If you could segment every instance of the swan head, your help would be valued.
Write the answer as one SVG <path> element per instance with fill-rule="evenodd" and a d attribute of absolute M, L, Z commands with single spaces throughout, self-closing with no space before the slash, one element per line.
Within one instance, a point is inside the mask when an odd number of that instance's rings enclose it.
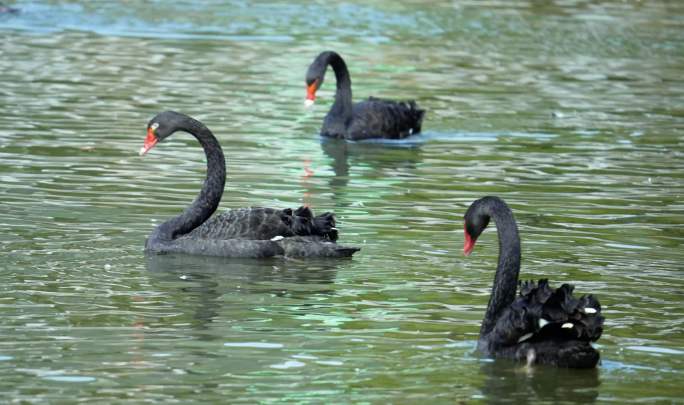
<path fill-rule="evenodd" d="M 479 208 L 481 205 L 477 203 L 482 200 L 478 200 L 469 207 L 463 219 L 465 238 L 465 244 L 462 252 L 467 256 L 472 252 L 477 239 L 488 225 L 490 220 L 490 216 L 482 212 Z"/>
<path fill-rule="evenodd" d="M 318 56 L 310 66 L 307 71 L 305 80 L 306 84 L 307 94 L 305 104 L 306 107 L 311 107 L 314 103 L 316 91 L 320 88 L 323 83 L 325 74 L 331 57 L 334 53 L 329 51 L 320 53 Z"/>
<path fill-rule="evenodd" d="M 309 83 L 307 78 L 307 83 L 306 87 L 307 93 L 306 99 L 304 104 L 307 108 L 311 108 L 314 104 L 315 100 L 315 94 L 320 86 L 319 82 L 320 83 L 319 79 L 315 78 L 311 83 Z"/>
<path fill-rule="evenodd" d="M 148 152 L 156 143 L 165 139 L 180 129 L 179 125 L 184 118 L 189 118 L 186 116 L 172 111 L 168 111 L 157 115 L 147 123 L 147 137 L 143 146 L 138 153 L 142 156 Z"/>

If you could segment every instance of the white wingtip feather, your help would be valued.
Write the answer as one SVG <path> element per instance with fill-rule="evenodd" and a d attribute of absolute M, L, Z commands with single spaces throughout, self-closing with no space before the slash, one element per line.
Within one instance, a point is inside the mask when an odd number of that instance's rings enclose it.
<path fill-rule="evenodd" d="M 282 236 L 277 236 L 273 238 L 272 237 L 271 241 L 276 242 L 281 240 L 285 238 Z"/>
<path fill-rule="evenodd" d="M 562 326 L 562 328 L 564 328 L 568 329 L 573 328 L 573 324 L 571 323 L 564 323 Z"/>
<path fill-rule="evenodd" d="M 584 309 L 585 313 L 590 314 L 594 314 L 598 311 L 594 308 L 588 308 L 588 307 Z"/>
<path fill-rule="evenodd" d="M 524 335 L 518 340 L 518 344 L 519 343 L 528 339 L 532 337 L 533 335 L 533 333 L 528 333 Z"/>
<path fill-rule="evenodd" d="M 540 318 L 539 321 L 539 327 L 542 328 L 550 323 L 550 322 L 542 318 Z"/>

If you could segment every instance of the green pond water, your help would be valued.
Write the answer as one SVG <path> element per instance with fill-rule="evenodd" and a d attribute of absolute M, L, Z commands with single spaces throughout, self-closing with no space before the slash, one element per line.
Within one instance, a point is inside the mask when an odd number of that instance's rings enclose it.
<path fill-rule="evenodd" d="M 279 1 L 71 1 L 15 1 L 24 13 L 0 18 L 0 403 L 198 403 L 291 404 L 684 403 L 684 3 L 673 1 L 396 1 L 319 1 L 308 4 Z M 515 363 L 484 359 L 475 347 L 491 287 L 499 248 L 494 227 L 487 229 L 469 259 L 463 256 L 462 215 L 472 200 L 494 194 L 508 201 L 520 226 L 523 251 L 522 279 L 549 277 L 553 286 L 568 282 L 600 299 L 606 319 L 603 336 L 596 344 L 604 363 L 596 370 L 574 371 L 537 366 L 527 374 Z M 193 116 L 214 130 L 226 153 L 228 179 L 219 212 L 242 206 L 296 207 L 308 203 L 318 212 L 337 212 L 342 243 L 363 248 L 352 260 L 236 260 L 180 256 L 146 257 L 141 248 L 152 229 L 187 206 L 202 187 L 206 167 L 202 150 L 192 136 L 179 133 L 140 158 L 147 120 L 169 108 Z M 306 68 L 320 51 L 336 50 L 347 60 L 355 98 L 415 99 L 427 112 L 422 134 L 401 142 L 348 143 L 321 139 L 317 134 L 334 97 L 334 76 L 330 70 L 312 111 L 304 109 Z"/>

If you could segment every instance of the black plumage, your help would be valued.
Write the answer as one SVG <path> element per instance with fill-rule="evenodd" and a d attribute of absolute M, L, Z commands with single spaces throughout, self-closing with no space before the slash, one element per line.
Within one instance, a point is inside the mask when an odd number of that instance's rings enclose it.
<path fill-rule="evenodd" d="M 163 223 L 152 232 L 145 245 L 146 252 L 156 254 L 179 253 L 213 256 L 238 257 L 271 257 L 276 256 L 299 257 L 349 257 L 360 249 L 341 246 L 335 243 L 338 238 L 335 215 L 330 212 L 315 217 L 311 208 L 304 206 L 294 211 L 290 209 L 281 210 L 256 207 L 236 209 L 211 217 L 217 208 L 223 193 L 226 172 L 223 152 L 217 140 L 208 128 L 198 121 L 178 113 L 168 111 L 157 116 L 148 123 L 148 137 L 141 152 L 141 156 L 157 143 L 178 131 L 187 132 L 196 137 L 203 147 L 207 158 L 207 177 L 198 197 L 179 215 Z"/>
<path fill-rule="evenodd" d="M 351 140 L 359 140 L 375 138 L 401 139 L 420 132 L 425 111 L 420 109 L 414 101 L 401 102 L 387 101 L 371 97 L 367 100 L 352 105 L 351 82 L 346 64 L 339 54 L 331 51 L 321 53 L 314 61 L 307 71 L 306 80 L 308 92 L 307 99 L 313 102 L 315 93 L 322 85 L 328 64 L 332 67 L 336 75 L 337 89 L 334 103 L 324 121 L 321 131 L 321 135 L 328 137 Z"/>
<path fill-rule="evenodd" d="M 547 278 L 537 282 L 517 282 L 521 262 L 519 233 L 512 212 L 505 202 L 497 197 L 485 197 L 471 204 L 463 219 L 466 238 L 464 253 L 469 254 L 477 239 L 488 224 L 491 217 L 495 221 L 499 238 L 499 259 L 491 297 L 485 316 L 479 338 L 478 347 L 489 357 L 540 363 L 558 367 L 587 368 L 596 367 L 601 355 L 589 344 L 601 336 L 604 319 L 601 315 L 600 303 L 593 295 L 576 298 L 572 294 L 575 287 L 566 283 L 556 290 L 549 287 Z M 518 285 L 521 296 L 515 298 Z"/>
<path fill-rule="evenodd" d="M 4 3 L 0 2 L 0 15 L 3 14 L 16 14 L 20 13 L 21 10 L 20 9 L 12 8 L 3 4 Z"/>
<path fill-rule="evenodd" d="M 295 211 L 291 209 L 278 210 L 270 208 L 252 207 L 231 210 L 212 217 L 188 234 L 189 238 L 218 239 L 247 238 L 259 240 L 268 240 L 280 236 L 284 237 L 299 236 L 319 236 L 335 242 L 338 238 L 335 226 L 336 220 L 335 214 L 328 213 L 315 217 L 311 208 L 304 206 Z"/>

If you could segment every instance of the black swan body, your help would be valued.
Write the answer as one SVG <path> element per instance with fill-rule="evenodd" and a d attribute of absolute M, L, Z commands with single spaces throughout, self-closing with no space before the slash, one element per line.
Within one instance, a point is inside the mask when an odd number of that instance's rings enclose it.
<path fill-rule="evenodd" d="M 1 2 L 0 3 L 0 15 L 3 14 L 17 14 L 21 11 L 19 9 L 13 8 L 10 7 L 5 5 Z"/>
<path fill-rule="evenodd" d="M 398 102 L 380 100 L 372 97 L 364 101 L 352 105 L 351 82 L 346 64 L 339 54 L 331 51 L 321 53 L 314 61 L 309 68 L 306 75 L 307 95 L 305 104 L 309 107 L 313 105 L 315 98 L 315 93 L 322 85 L 328 65 L 332 66 L 336 76 L 337 86 L 335 101 L 324 121 L 321 131 L 321 136 L 351 140 L 360 140 L 374 138 L 401 139 L 420 132 L 423 118 L 425 111 L 418 108 L 414 101 Z"/>
<path fill-rule="evenodd" d="M 507 359 L 517 361 L 527 361 L 528 366 L 535 362 L 558 367 L 581 368 L 591 368 L 598 365 L 601 355 L 589 344 L 601 336 L 604 319 L 598 300 L 592 295 L 575 299 L 572 294 L 574 286 L 566 284 L 555 290 L 549 287 L 547 279 L 539 280 L 538 285 L 532 282 L 518 283 L 521 258 L 520 240 L 517 226 L 512 212 L 506 203 L 497 197 L 485 197 L 471 204 L 464 217 L 464 228 L 466 239 L 463 253 L 469 255 L 476 241 L 491 219 L 495 220 L 499 241 L 499 258 L 492 292 L 478 340 L 478 346 L 487 357 Z M 520 285 L 520 296 L 516 299 L 516 291 Z"/>
<path fill-rule="evenodd" d="M 207 160 L 207 176 L 200 194 L 181 214 L 163 223 L 152 232 L 145 245 L 145 251 L 154 254 L 182 253 L 197 255 L 232 257 L 349 257 L 360 249 L 341 246 L 335 243 L 338 237 L 335 214 L 328 213 L 316 217 L 309 207 L 301 207 L 294 211 L 290 209 L 280 210 L 256 207 L 236 209 L 211 217 L 219 205 L 224 189 L 226 172 L 223 152 L 217 140 L 208 128 L 200 122 L 183 114 L 168 111 L 158 115 L 149 122 L 147 139 L 140 151 L 141 157 L 157 143 L 178 131 L 190 133 L 199 141 L 205 152 Z"/>

